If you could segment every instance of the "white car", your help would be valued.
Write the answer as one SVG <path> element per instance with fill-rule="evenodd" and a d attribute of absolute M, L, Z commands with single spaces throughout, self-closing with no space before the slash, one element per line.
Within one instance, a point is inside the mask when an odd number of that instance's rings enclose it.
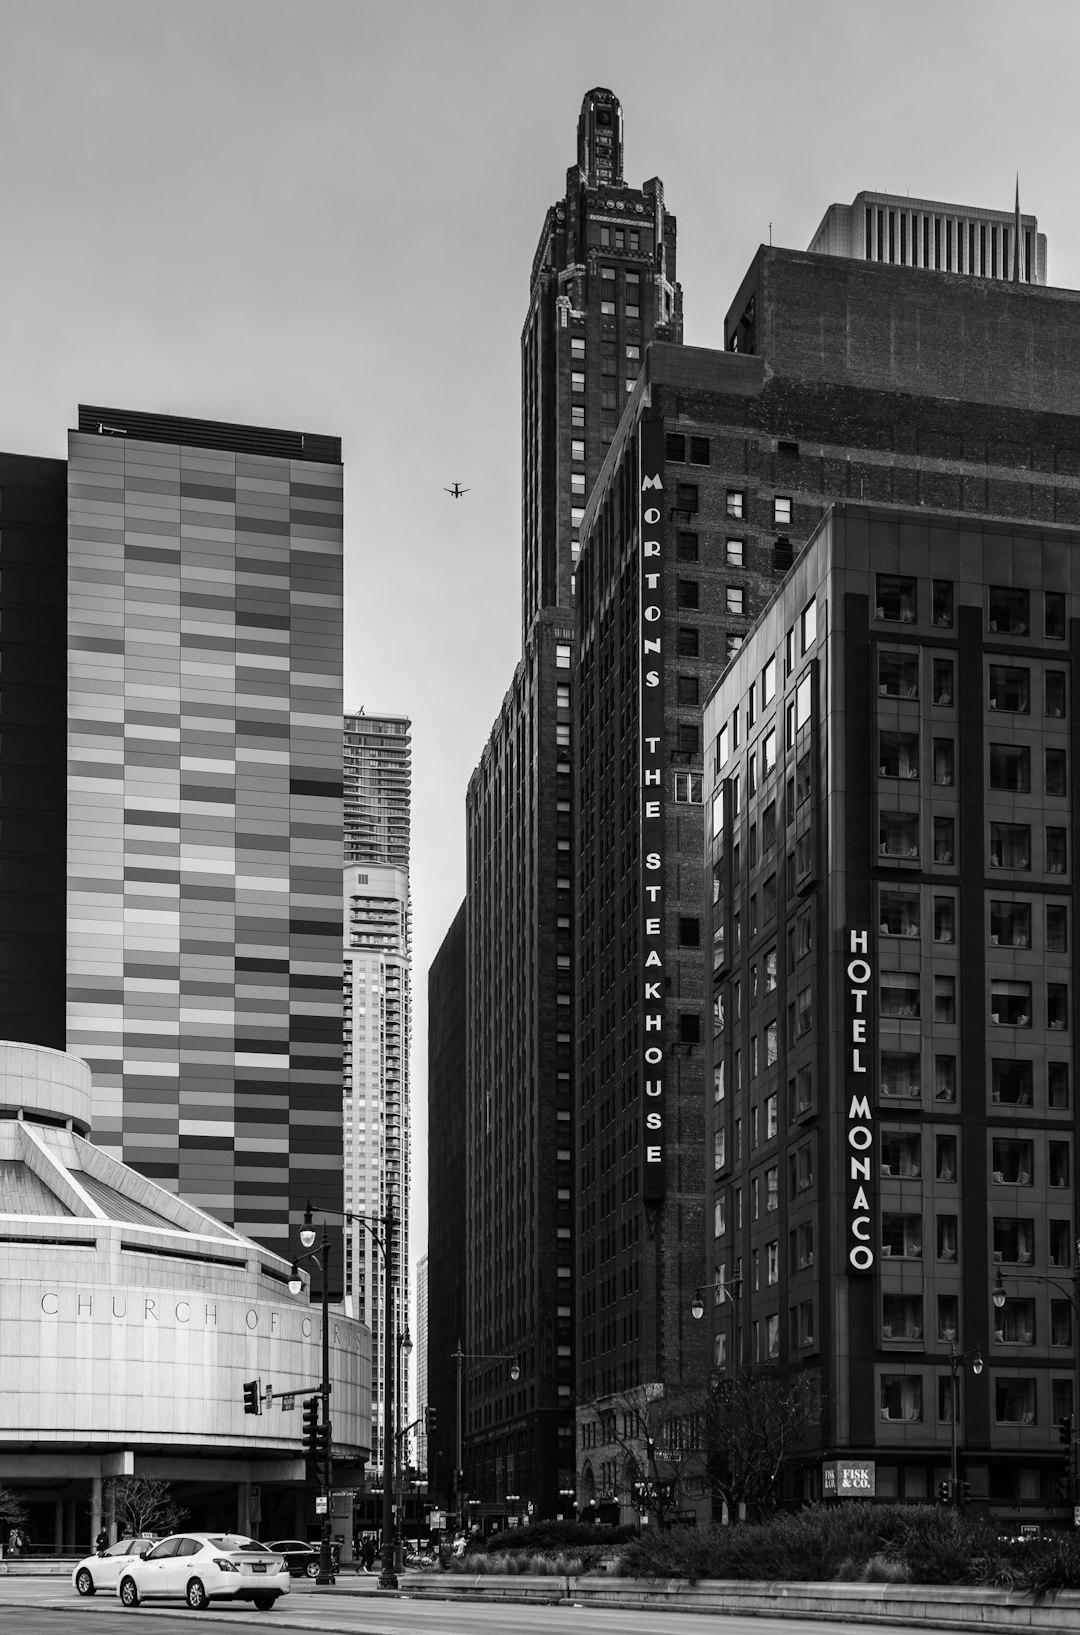
<path fill-rule="evenodd" d="M 135 1538 L 129 1537 L 121 1540 L 106 1549 L 103 1554 L 94 1554 L 85 1558 L 77 1564 L 72 1573 L 72 1584 L 81 1596 L 92 1596 L 98 1589 L 115 1591 L 121 1570 L 131 1557 L 139 1557 L 151 1549 L 154 1543 L 152 1538 Z"/>
<path fill-rule="evenodd" d="M 280 1596 L 290 1591 L 290 1576 L 284 1559 L 264 1545 L 244 1536 L 218 1532 L 173 1534 L 157 1543 L 140 1558 L 131 1558 L 120 1572 L 117 1593 L 125 1608 L 136 1607 L 141 1600 L 176 1596 L 194 1610 L 204 1609 L 212 1600 L 251 1601 L 258 1610 L 270 1610 Z"/>

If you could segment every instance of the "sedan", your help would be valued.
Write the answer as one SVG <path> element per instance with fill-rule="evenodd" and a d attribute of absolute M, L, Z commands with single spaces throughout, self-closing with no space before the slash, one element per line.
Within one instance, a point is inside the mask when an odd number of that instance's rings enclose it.
<path fill-rule="evenodd" d="M 131 1559 L 119 1574 L 118 1595 L 125 1608 L 136 1607 L 141 1600 L 174 1597 L 182 1599 L 193 1610 L 202 1610 L 213 1600 L 251 1601 L 258 1610 L 270 1610 L 281 1595 L 290 1592 L 290 1577 L 282 1556 L 248 1537 L 221 1533 L 187 1533 L 169 1536 L 153 1546 L 143 1557 Z"/>
<path fill-rule="evenodd" d="M 81 1596 L 91 1596 L 99 1589 L 115 1591 L 122 1568 L 131 1557 L 140 1557 L 151 1549 L 155 1540 L 148 1538 L 128 1538 L 120 1540 L 101 1553 L 89 1556 L 78 1563 L 72 1572 L 72 1583 Z"/>
<path fill-rule="evenodd" d="M 288 1570 L 292 1576 L 306 1576 L 312 1579 L 317 1578 L 320 1567 L 320 1544 L 291 1539 L 282 1541 L 271 1542 L 269 1548 L 284 1557 Z M 340 1564 L 340 1546 L 336 1543 L 331 1545 L 332 1554 L 332 1571 L 337 1574 Z"/>

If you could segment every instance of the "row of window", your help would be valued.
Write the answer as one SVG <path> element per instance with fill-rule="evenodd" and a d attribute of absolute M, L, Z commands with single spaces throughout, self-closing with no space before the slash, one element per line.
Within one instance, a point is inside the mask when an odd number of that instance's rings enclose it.
<path fill-rule="evenodd" d="M 1002 1376 L 991 1381 L 994 1422 L 998 1425 L 1030 1425 L 1037 1422 L 1037 1379 Z M 920 1374 L 906 1373 L 902 1375 L 882 1374 L 880 1382 L 880 1414 L 883 1421 L 918 1423 L 923 1421 L 924 1380 Z M 951 1373 L 937 1375 L 938 1422 L 948 1424 L 952 1422 L 955 1387 Z M 1051 1423 L 1072 1412 L 1072 1381 L 1063 1379 L 1052 1381 Z"/>
<path fill-rule="evenodd" d="M 727 517 L 737 520 L 745 520 L 747 516 L 746 490 L 728 489 L 725 496 L 725 513 Z M 773 495 L 773 523 L 775 527 L 791 527 L 793 512 L 793 498 L 788 495 Z"/>
<path fill-rule="evenodd" d="M 881 1018 L 919 1019 L 922 1015 L 923 974 L 915 971 L 886 971 L 880 973 L 879 1014 Z M 1031 982 L 992 978 L 990 982 L 990 1023 L 996 1026 L 1032 1027 L 1033 986 Z M 940 1023 L 956 1023 L 956 979 L 953 975 L 935 974 L 929 979 L 933 984 L 933 1021 Z M 1049 982 L 1045 986 L 1044 1023 L 1050 1031 L 1064 1031 L 1068 1022 L 1068 985 L 1062 982 Z"/>
<path fill-rule="evenodd" d="M 1023 636 L 1031 633 L 1031 613 L 1032 593 L 1026 589 L 989 585 L 986 589 L 987 629 L 992 632 Z M 878 573 L 876 577 L 875 618 L 879 621 L 909 624 L 918 622 L 918 580 L 913 576 Z M 1043 614 L 1042 633 L 1045 639 L 1064 640 L 1066 636 L 1066 602 L 1064 592 L 1043 592 Z M 951 628 L 954 622 L 954 587 L 951 581 L 933 579 L 931 583 L 930 621 L 934 627 Z"/>
<path fill-rule="evenodd" d="M 750 685 L 742 707 L 736 707 L 731 717 L 719 731 L 715 740 L 715 770 L 717 779 L 731 755 L 738 750 L 744 729 L 747 739 L 760 713 L 772 703 L 776 695 L 778 677 L 776 657 L 766 660 L 760 673 Z M 805 656 L 818 637 L 818 612 L 816 598 L 811 598 L 803 610 L 799 620 L 787 633 L 785 644 L 785 677 L 791 676 L 799 656 Z M 788 699 L 786 707 L 786 741 L 789 748 L 794 744 L 796 734 L 810 721 L 813 703 L 811 670 L 807 668 L 800 677 L 794 694 Z M 739 789 L 736 775 L 734 791 L 734 812 L 739 812 Z"/>
<path fill-rule="evenodd" d="M 1065 953 L 1068 949 L 1068 906 L 1050 901 L 1040 905 L 1043 911 L 1034 922 L 1041 932 L 1037 942 L 1033 940 L 1033 902 L 1020 899 L 991 899 L 989 903 L 988 938 L 990 946 L 1025 950 L 1037 946 L 1048 953 Z M 916 940 L 921 936 L 921 899 L 918 891 L 882 887 L 879 892 L 879 931 L 882 936 Z M 933 896 L 933 940 L 952 944 L 956 939 L 955 898 Z"/>
<path fill-rule="evenodd" d="M 1067 872 L 1067 830 L 1062 826 L 1049 826 L 1035 831 L 1031 825 L 992 822 L 989 826 L 989 868 L 1029 873 L 1035 863 L 1036 872 L 1059 874 Z M 880 811 L 879 816 L 878 851 L 880 856 L 895 861 L 919 861 L 921 854 L 921 814 L 917 812 Z M 949 867 L 956 863 L 955 822 L 954 817 L 932 816 L 932 863 Z M 1033 836 L 1041 842 L 1041 856 L 1033 852 Z"/>
<path fill-rule="evenodd" d="M 1031 749 L 1029 745 L 991 742 L 988 747 L 988 785 L 991 790 L 1015 793 L 1032 792 Z M 920 732 L 880 729 L 878 737 L 878 771 L 881 778 L 920 780 Z M 1043 754 L 1043 794 L 1050 796 L 1064 796 L 1067 792 L 1067 751 L 1060 747 L 1045 747 Z M 934 736 L 932 740 L 932 783 L 943 786 L 953 785 L 956 779 L 954 739 Z"/>
<path fill-rule="evenodd" d="M 1032 672 L 1030 667 L 989 663 L 987 670 L 987 709 L 1002 713 L 1031 714 Z M 903 652 L 878 648 L 878 692 L 880 696 L 916 700 L 920 695 L 920 654 L 914 651 Z M 1062 719 L 1066 716 L 1067 698 L 1067 679 L 1065 670 L 1047 668 L 1043 674 L 1043 714 L 1050 719 Z M 954 663 L 951 659 L 932 658 L 931 700 L 936 706 L 949 707 L 955 702 Z"/>
<path fill-rule="evenodd" d="M 677 559 L 684 563 L 700 561 L 700 543 L 698 534 L 690 531 L 680 530 L 677 535 Z M 725 565 L 741 567 L 745 565 L 745 538 L 726 537 L 723 543 Z"/>

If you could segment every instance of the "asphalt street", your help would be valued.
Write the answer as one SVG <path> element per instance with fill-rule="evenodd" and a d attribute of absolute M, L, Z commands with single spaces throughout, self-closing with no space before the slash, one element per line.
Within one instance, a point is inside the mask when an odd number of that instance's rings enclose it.
<path fill-rule="evenodd" d="M 251 1626 L 354 1635 L 568 1635 L 684 1635 L 786 1635 L 821 1635 L 825 1627 L 820 1621 L 737 1617 L 697 1612 L 640 1611 L 580 1607 L 565 1601 L 553 1606 L 444 1602 L 381 1594 L 372 1586 L 353 1594 L 353 1580 L 325 1590 L 301 1580 L 270 1614 L 239 1606 L 215 1606 L 195 1614 L 176 1604 L 124 1610 L 113 1596 L 100 1595 L 81 1601 L 63 1580 L 0 1580 L 0 1629 L 7 1635 L 118 1635 L 140 1623 L 152 1625 L 152 1635 L 189 1635 L 196 1622 L 222 1629 Z M 896 1626 L 860 1625 L 860 1635 L 896 1635 Z"/>

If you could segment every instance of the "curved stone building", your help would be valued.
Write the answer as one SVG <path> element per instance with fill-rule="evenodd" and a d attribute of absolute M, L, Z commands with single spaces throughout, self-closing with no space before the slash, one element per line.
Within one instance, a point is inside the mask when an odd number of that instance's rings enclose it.
<path fill-rule="evenodd" d="M 20 1491 L 29 1504 L 31 1543 L 67 1550 L 86 1548 L 110 1510 L 107 1477 L 131 1474 L 166 1478 L 193 1525 L 240 1527 L 269 1538 L 302 1533 L 315 1513 L 303 1456 L 301 1396 L 315 1390 L 321 1378 L 321 1322 L 306 1293 L 290 1295 L 288 1263 L 102 1152 L 88 1139 L 91 1084 L 88 1066 L 71 1055 L 28 1044 L 0 1043 L 0 1483 Z M 367 1327 L 332 1310 L 330 1344 L 336 1483 L 355 1482 L 370 1453 L 371 1345 Z M 244 1413 L 243 1383 L 260 1380 L 264 1409 L 258 1417 Z"/>

